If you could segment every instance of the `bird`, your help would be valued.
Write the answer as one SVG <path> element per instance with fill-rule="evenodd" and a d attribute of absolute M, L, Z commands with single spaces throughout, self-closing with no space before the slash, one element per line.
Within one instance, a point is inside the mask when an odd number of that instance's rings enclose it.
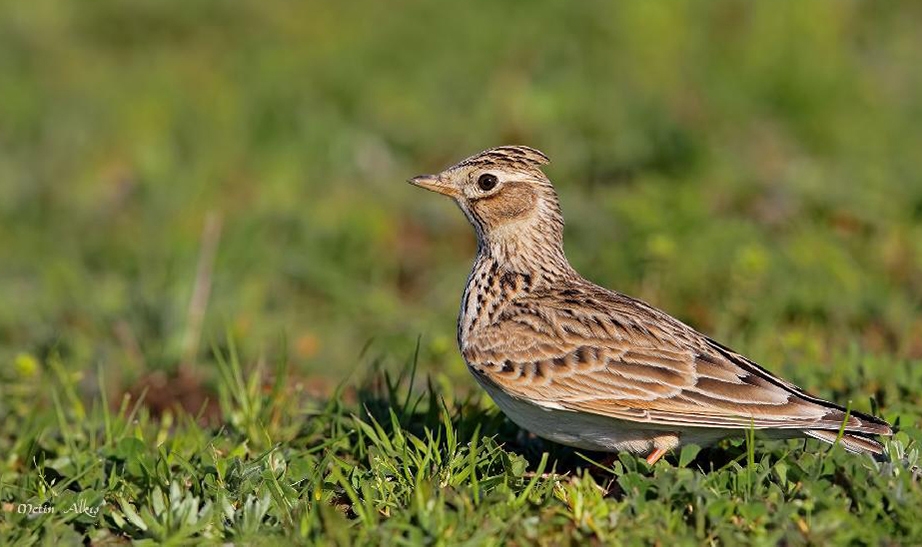
<path fill-rule="evenodd" d="M 439 173 L 412 177 L 408 183 L 452 198 L 472 225 L 477 237 L 477 253 L 462 296 L 457 326 L 457 340 L 461 355 L 474 378 L 512 422 L 537 436 L 578 449 L 612 453 L 629 452 L 642 457 L 652 466 L 666 454 L 691 442 L 702 447 L 751 431 L 768 438 L 813 438 L 882 460 L 885 448 L 875 437 L 892 435 L 891 425 L 883 419 L 824 400 L 775 375 L 748 358 L 640 299 L 601 287 L 580 275 L 568 262 L 563 249 L 564 222 L 557 193 L 542 169 L 550 160 L 544 153 L 526 145 L 492 147 L 465 159 Z"/>

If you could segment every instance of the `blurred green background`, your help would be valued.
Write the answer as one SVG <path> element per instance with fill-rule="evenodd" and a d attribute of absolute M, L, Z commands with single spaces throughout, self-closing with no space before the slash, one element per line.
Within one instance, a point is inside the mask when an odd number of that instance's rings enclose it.
<path fill-rule="evenodd" d="M 188 358 L 197 329 L 189 311 L 207 218 L 217 219 L 216 252 L 199 347 L 191 360 L 208 367 L 211 341 L 230 331 L 249 359 L 287 357 L 300 375 L 337 380 L 367 364 L 361 348 L 400 364 L 422 334 L 421 366 L 462 379 L 466 373 L 454 344 L 456 310 L 475 249 L 472 229 L 449 201 L 404 184 L 407 177 L 441 168 L 489 146 L 520 143 L 540 148 L 554 161 L 547 170 L 562 196 L 569 258 L 588 279 L 647 300 L 825 395 L 842 388 L 861 366 L 922 359 L 922 4 L 911 1 L 748 2 L 743 0 L 646 2 L 476 1 L 450 4 L 416 1 L 95 1 L 5 1 L 0 8 L 0 359 L 8 382 L 57 356 L 71 370 L 107 369 L 126 387 L 149 370 L 171 370 Z"/>

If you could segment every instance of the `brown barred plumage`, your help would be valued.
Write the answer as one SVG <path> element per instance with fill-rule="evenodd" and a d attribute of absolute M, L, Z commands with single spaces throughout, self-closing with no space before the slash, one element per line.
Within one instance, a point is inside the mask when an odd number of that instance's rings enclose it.
<path fill-rule="evenodd" d="M 847 413 L 843 407 L 811 395 L 772 374 L 740 354 L 721 345 L 669 315 L 637 299 L 598 286 L 580 276 L 569 264 L 563 252 L 563 220 L 556 192 L 540 168 L 550 160 L 542 152 L 523 146 L 502 146 L 472 156 L 438 174 L 415 177 L 410 183 L 452 197 L 473 225 L 478 236 L 478 253 L 462 298 L 457 333 L 461 353 L 475 377 L 513 422 L 543 437 L 584 449 L 646 453 L 651 464 L 670 449 L 692 442 L 703 446 L 751 427 L 773 437 L 809 436 L 832 443 L 845 423 L 841 445 L 850 451 L 881 455 L 884 449 L 872 436 L 892 434 L 891 428 L 883 419 L 857 412 Z"/>

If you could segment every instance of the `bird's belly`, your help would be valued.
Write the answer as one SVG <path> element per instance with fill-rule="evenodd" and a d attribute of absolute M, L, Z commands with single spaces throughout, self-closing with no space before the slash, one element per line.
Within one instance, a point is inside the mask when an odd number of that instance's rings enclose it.
<path fill-rule="evenodd" d="M 681 433 L 652 424 L 630 422 L 593 414 L 550 408 L 514 398 L 497 387 L 475 375 L 481 384 L 504 414 L 519 426 L 543 438 L 565 445 L 581 449 L 606 452 L 626 451 L 638 454 L 646 454 L 657 448 L 671 449 L 690 442 L 706 446 L 725 436 L 727 432 L 694 428 Z"/>
<path fill-rule="evenodd" d="M 650 452 L 653 443 L 654 434 L 649 430 L 640 429 L 630 423 L 601 416 L 545 407 L 512 397 L 497 387 L 486 382 L 480 382 L 500 409 L 517 425 L 543 438 L 565 445 L 588 450 L 601 451 L 628 451 L 638 453 Z"/>

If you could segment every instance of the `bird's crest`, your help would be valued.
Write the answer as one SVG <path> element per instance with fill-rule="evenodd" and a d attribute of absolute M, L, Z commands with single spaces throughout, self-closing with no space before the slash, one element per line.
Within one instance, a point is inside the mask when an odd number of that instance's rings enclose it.
<path fill-rule="evenodd" d="M 458 163 L 455 168 L 468 167 L 477 165 L 486 166 L 511 167 L 535 169 L 550 162 L 548 156 L 536 149 L 522 145 L 508 145 L 487 149 Z"/>

